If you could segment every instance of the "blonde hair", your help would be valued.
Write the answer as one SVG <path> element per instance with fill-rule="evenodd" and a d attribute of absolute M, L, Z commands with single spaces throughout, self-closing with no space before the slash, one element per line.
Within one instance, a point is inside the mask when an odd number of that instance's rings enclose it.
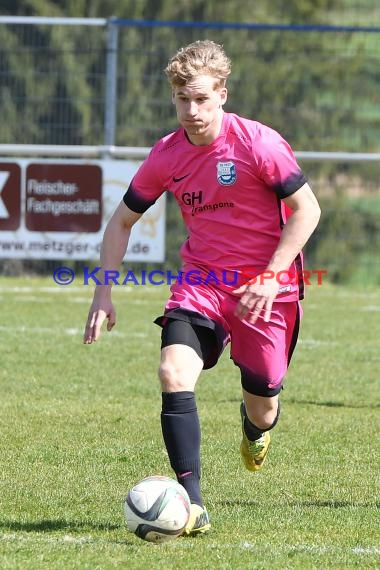
<path fill-rule="evenodd" d="M 165 71 L 168 80 L 172 87 L 182 87 L 187 84 L 190 80 L 199 75 L 208 75 L 216 79 L 216 87 L 224 87 L 226 83 L 227 78 L 231 72 L 231 61 L 227 56 L 222 46 L 210 40 L 198 40 L 184 47 L 180 48 L 174 56 L 170 59 Z"/>

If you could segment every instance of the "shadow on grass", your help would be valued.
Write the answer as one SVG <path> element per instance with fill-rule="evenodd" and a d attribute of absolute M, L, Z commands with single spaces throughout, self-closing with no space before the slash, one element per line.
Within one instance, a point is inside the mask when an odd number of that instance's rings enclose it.
<path fill-rule="evenodd" d="M 215 504 L 223 506 L 234 507 L 234 506 L 253 507 L 258 507 L 263 504 L 259 501 L 256 501 L 248 499 L 247 500 L 241 499 L 237 499 L 233 500 L 227 499 L 228 500 L 215 501 Z"/>
<path fill-rule="evenodd" d="M 380 508 L 380 502 L 371 502 L 341 501 L 332 499 L 330 500 L 305 500 L 307 501 L 299 500 L 300 501 L 292 500 L 286 501 L 276 504 L 276 506 L 304 507 L 341 508 L 367 508 L 371 507 L 376 508 Z M 262 502 L 258 501 L 239 499 L 234 500 L 230 500 L 216 501 L 216 504 L 229 507 L 239 506 L 246 507 L 257 507 L 262 506 Z"/>
<path fill-rule="evenodd" d="M 376 409 L 380 408 L 380 404 L 374 403 L 363 404 L 347 403 L 335 401 L 327 401 L 305 400 L 301 400 L 294 398 L 290 398 L 285 401 L 284 399 L 284 404 L 291 404 L 312 405 L 324 407 L 337 407 L 353 409 Z M 238 398 L 223 399 L 215 401 L 216 400 L 208 400 L 213 402 L 213 404 L 217 403 L 218 404 L 235 403 L 233 402 L 240 403 L 242 398 L 236 397 Z M 208 401 L 207 399 L 203 399 L 204 401 Z"/>
<path fill-rule="evenodd" d="M 357 409 L 375 409 L 380 408 L 380 404 L 371 403 L 365 404 L 357 404 L 347 403 L 332 401 L 324 401 L 304 400 L 300 400 L 292 398 L 288 400 L 287 399 L 287 403 L 296 404 L 303 404 L 319 406 L 326 407 L 337 407 Z"/>
<path fill-rule="evenodd" d="M 116 544 L 125 547 L 131 547 L 135 549 L 139 545 L 132 539 L 127 538 L 132 537 L 131 533 L 122 525 L 118 525 L 107 523 L 95 523 L 80 521 L 70 521 L 58 519 L 58 520 L 43 519 L 43 520 L 31 522 L 25 522 L 0 520 L 0 533 L 8 531 L 31 533 L 45 532 L 48 540 L 50 540 L 49 533 L 53 533 L 56 531 L 65 531 L 74 535 L 70 538 L 75 541 L 75 533 L 91 532 L 102 531 L 125 530 L 125 538 L 101 537 L 89 537 L 89 542 L 96 542 L 100 541 L 112 545 Z M 53 540 L 66 539 L 61 535 L 53 535 Z M 77 540 L 81 541 L 83 537 L 79 536 Z M 86 542 L 86 537 L 84 539 Z"/>
<path fill-rule="evenodd" d="M 97 531 L 109 531 L 121 529 L 120 525 L 116 525 L 107 523 L 96 523 L 77 521 L 69 521 L 61 519 L 55 520 L 43 520 L 31 522 L 7 521 L 0 521 L 0 530 L 9 530 L 29 532 L 47 532 L 65 530 L 73 532 L 86 530 Z"/>
<path fill-rule="evenodd" d="M 340 508 L 369 508 L 367 507 L 380 508 L 380 502 L 368 502 L 346 501 L 341 501 L 331 499 L 333 500 L 326 500 L 304 501 L 298 502 L 294 501 L 289 504 L 292 506 L 298 506 L 300 505 L 306 507 L 317 507 Z"/>

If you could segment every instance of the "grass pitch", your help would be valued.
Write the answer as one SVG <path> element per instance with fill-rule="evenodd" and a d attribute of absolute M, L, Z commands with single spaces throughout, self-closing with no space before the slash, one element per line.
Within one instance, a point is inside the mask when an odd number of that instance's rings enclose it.
<path fill-rule="evenodd" d="M 202 426 L 203 492 L 213 525 L 211 534 L 195 539 L 182 538 L 160 546 L 143 542 L 125 529 L 121 502 L 132 483 L 149 474 L 172 475 L 160 434 L 160 395 L 156 373 L 159 358 L 160 330 L 151 322 L 162 310 L 167 288 L 139 286 L 115 287 L 114 298 L 119 318 L 116 328 L 93 346 L 82 346 L 82 333 L 92 295 L 92 288 L 81 285 L 79 276 L 72 286 L 60 287 L 51 279 L 1 279 L 0 412 L 0 565 L 2 570 L 89 569 L 243 569 L 380 568 L 379 520 L 380 290 L 339 289 L 326 284 L 309 286 L 300 340 L 283 390 L 281 419 L 273 434 L 271 451 L 262 472 L 254 474 L 244 470 L 239 455 L 240 431 L 239 411 L 240 393 L 239 375 L 226 350 L 218 367 L 203 374 L 196 390 Z"/>

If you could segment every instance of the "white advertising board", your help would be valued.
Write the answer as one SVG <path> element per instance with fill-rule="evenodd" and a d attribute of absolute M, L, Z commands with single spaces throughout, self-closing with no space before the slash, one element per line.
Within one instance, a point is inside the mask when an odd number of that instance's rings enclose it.
<path fill-rule="evenodd" d="M 94 161 L 39 159 L 0 159 L 0 258 L 97 260 L 105 226 L 127 189 L 133 176 L 141 162 L 134 160 L 98 160 Z M 162 262 L 165 257 L 165 195 L 147 211 L 133 228 L 126 257 L 131 261 Z"/>

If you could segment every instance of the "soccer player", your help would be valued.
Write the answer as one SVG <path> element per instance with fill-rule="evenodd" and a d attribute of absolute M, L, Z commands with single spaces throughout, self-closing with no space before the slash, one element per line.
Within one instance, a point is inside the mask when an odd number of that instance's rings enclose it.
<path fill-rule="evenodd" d="M 119 266 L 126 251 L 131 228 L 148 208 L 165 192 L 171 192 L 177 200 L 188 234 L 180 252 L 183 262 L 182 275 L 173 286 L 163 314 L 154 321 L 162 328 L 161 358 L 159 373 L 162 390 L 161 422 L 163 437 L 172 469 L 190 496 L 192 507 L 186 534 L 205 533 L 211 526 L 201 493 L 200 428 L 194 390 L 201 371 L 215 366 L 225 346 L 230 342 L 231 358 L 240 371 L 242 398 L 240 409 L 242 425 L 241 455 L 246 468 L 257 472 L 264 463 L 270 442 L 269 432 L 277 423 L 280 411 L 279 395 L 297 339 L 301 311 L 299 301 L 303 298 L 302 249 L 318 224 L 320 213 L 319 205 L 289 145 L 278 132 L 260 123 L 223 110 L 227 97 L 226 81 L 231 71 L 231 63 L 222 47 L 210 40 L 202 40 L 183 47 L 171 58 L 165 70 L 180 126 L 177 130 L 159 140 L 138 170 L 105 230 L 101 251 L 102 270 L 113 270 Z M 114 326 L 116 317 L 111 298 L 111 285 L 98 285 L 95 290 L 84 334 L 84 342 L 90 344 L 98 339 L 102 324 L 106 319 L 108 332 Z"/>

